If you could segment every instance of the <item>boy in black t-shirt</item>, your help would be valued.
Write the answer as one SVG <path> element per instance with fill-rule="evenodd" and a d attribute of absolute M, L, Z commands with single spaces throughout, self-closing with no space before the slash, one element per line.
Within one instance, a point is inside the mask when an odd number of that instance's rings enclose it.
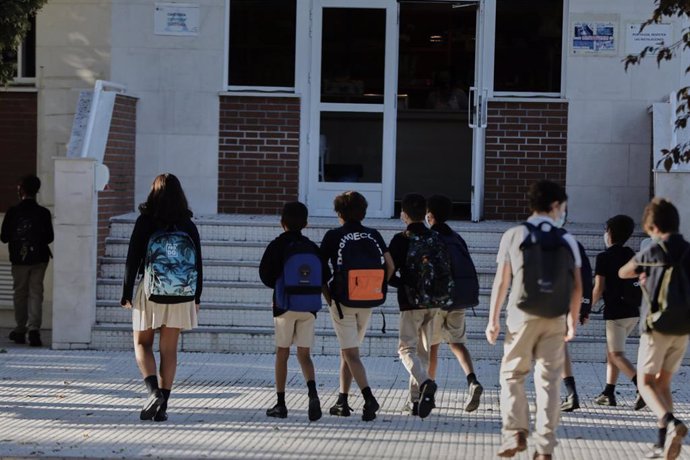
<path fill-rule="evenodd" d="M 592 298 L 593 305 L 603 297 L 605 305 L 604 316 L 606 323 L 607 357 L 606 387 L 595 400 L 598 405 L 616 406 L 615 387 L 620 370 L 637 386 L 636 370 L 624 354 L 626 340 L 637 324 L 639 316 L 639 305 L 641 301 L 641 292 L 638 287 L 632 286 L 631 281 L 619 279 L 618 270 L 634 256 L 634 251 L 624 245 L 633 233 L 634 227 L 634 220 L 626 215 L 617 215 L 607 220 L 604 238 L 606 250 L 597 255 L 595 269 L 595 282 Z M 638 392 L 633 409 L 638 410 L 646 405 Z"/>
<path fill-rule="evenodd" d="M 322 414 L 315 381 L 315 372 L 310 352 L 314 339 L 314 326 L 316 314 L 306 311 L 283 310 L 276 307 L 275 291 L 274 289 L 273 309 L 276 349 L 275 371 L 277 399 L 277 404 L 265 412 L 268 417 L 286 418 L 288 413 L 285 401 L 285 392 L 288 362 L 291 344 L 297 346 L 297 358 L 307 383 L 309 400 L 308 417 L 311 422 L 321 418 Z M 261 261 L 259 271 L 262 282 L 268 287 L 275 289 L 277 281 L 284 269 L 286 251 L 293 242 L 304 240 L 313 246 L 315 252 L 319 255 L 319 247 L 301 234 L 301 230 L 307 226 L 308 211 L 305 205 L 299 202 L 291 202 L 284 205 L 281 217 L 281 226 L 285 232 L 268 244 Z M 322 266 L 322 276 L 324 284 L 331 277 L 327 266 Z"/>
<path fill-rule="evenodd" d="M 662 279 L 671 264 L 683 264 L 686 273 L 690 273 L 690 245 L 678 232 L 680 219 L 677 209 L 668 201 L 662 198 L 654 198 L 645 209 L 642 221 L 643 227 L 655 243 L 639 253 L 619 270 L 619 277 L 624 278 L 635 278 L 639 276 L 640 284 L 649 295 L 643 303 L 641 310 L 641 335 L 638 355 L 637 374 L 639 381 L 639 391 L 658 420 L 658 440 L 647 457 L 654 458 L 664 457 L 672 460 L 679 457 L 684 437 L 689 433 L 686 425 L 674 416 L 671 383 L 673 376 L 680 367 L 688 345 L 688 334 L 680 335 L 665 334 L 653 329 L 649 325 L 652 313 L 658 314 L 659 308 L 658 297 Z M 672 428 L 671 441 L 666 445 L 667 428 Z"/>

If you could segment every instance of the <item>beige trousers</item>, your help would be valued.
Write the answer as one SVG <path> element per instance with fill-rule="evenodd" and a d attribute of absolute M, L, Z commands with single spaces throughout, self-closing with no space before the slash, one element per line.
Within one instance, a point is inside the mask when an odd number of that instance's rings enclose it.
<path fill-rule="evenodd" d="M 42 310 L 43 294 L 44 288 L 43 283 L 46 270 L 48 263 L 41 263 L 32 265 L 12 265 L 11 269 L 13 278 L 14 302 L 14 308 L 16 325 L 15 332 L 23 334 L 27 331 L 39 331 L 42 324 Z"/>
<path fill-rule="evenodd" d="M 556 431 L 560 417 L 560 376 L 564 363 L 564 338 L 566 331 L 566 322 L 562 316 L 554 319 L 539 318 L 526 320 L 517 330 L 507 330 L 504 345 L 504 352 L 500 372 L 501 394 L 502 434 L 505 442 L 510 442 L 518 431 L 528 433 L 530 425 L 529 414 L 529 405 L 525 390 L 525 379 L 531 370 L 532 361 L 535 361 L 534 379 L 536 398 L 536 406 L 535 437 L 537 452 L 541 454 L 552 454 L 556 444 Z"/>
<path fill-rule="evenodd" d="M 420 395 L 419 386 L 429 378 L 428 370 L 429 356 L 432 340 L 434 319 L 439 309 L 419 309 L 419 310 L 400 311 L 399 338 L 398 353 L 402 363 L 410 374 L 409 390 L 411 402 L 419 401 Z"/>

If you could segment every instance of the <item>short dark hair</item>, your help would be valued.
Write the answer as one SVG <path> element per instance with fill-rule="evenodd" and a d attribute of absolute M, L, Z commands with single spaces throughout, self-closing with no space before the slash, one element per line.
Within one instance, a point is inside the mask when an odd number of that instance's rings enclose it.
<path fill-rule="evenodd" d="M 416 221 L 423 221 L 426 213 L 426 200 L 424 196 L 419 194 L 412 193 L 404 196 L 401 205 L 402 210 L 406 213 L 411 220 Z"/>
<path fill-rule="evenodd" d="M 304 204 L 298 201 L 293 202 L 289 202 L 284 205 L 281 216 L 281 223 L 288 231 L 299 231 L 306 227 L 308 216 L 308 209 Z"/>
<path fill-rule="evenodd" d="M 528 198 L 530 211 L 535 212 L 545 212 L 547 213 L 551 211 L 551 204 L 554 202 L 562 203 L 568 200 L 566 192 L 562 186 L 554 182 L 547 180 L 541 180 L 531 185 L 528 192 Z"/>
<path fill-rule="evenodd" d="M 607 220 L 606 225 L 606 230 L 608 230 L 612 244 L 624 244 L 629 239 L 633 232 L 635 227 L 634 220 L 629 216 L 620 214 L 622 215 L 617 215 Z"/>
<path fill-rule="evenodd" d="M 21 178 L 19 186 L 22 193 L 30 197 L 35 197 L 40 189 L 41 185 L 40 179 L 36 175 L 30 174 Z"/>
<path fill-rule="evenodd" d="M 366 198 L 358 192 L 354 191 L 347 191 L 335 197 L 334 202 L 334 211 L 346 222 L 361 222 L 365 218 L 368 205 Z"/>
<path fill-rule="evenodd" d="M 676 208 L 671 202 L 664 198 L 656 197 L 645 208 L 643 214 L 642 223 L 645 230 L 648 230 L 651 225 L 655 225 L 661 233 L 677 233 L 679 230 L 680 220 L 678 212 Z"/>
<path fill-rule="evenodd" d="M 427 199 L 427 211 L 433 214 L 434 218 L 437 222 L 442 223 L 446 222 L 450 218 L 452 211 L 452 202 L 449 197 L 442 195 L 433 195 Z"/>

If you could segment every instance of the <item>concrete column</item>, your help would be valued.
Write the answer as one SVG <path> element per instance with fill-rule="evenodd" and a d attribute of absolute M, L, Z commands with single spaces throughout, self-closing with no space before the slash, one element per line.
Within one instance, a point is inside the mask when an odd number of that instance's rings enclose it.
<path fill-rule="evenodd" d="M 95 323 L 96 311 L 97 251 L 97 196 L 95 184 L 97 160 L 90 158 L 61 158 L 55 158 L 55 209 L 54 269 L 52 345 L 53 349 L 70 349 L 87 348 L 91 341 L 91 331 Z"/>

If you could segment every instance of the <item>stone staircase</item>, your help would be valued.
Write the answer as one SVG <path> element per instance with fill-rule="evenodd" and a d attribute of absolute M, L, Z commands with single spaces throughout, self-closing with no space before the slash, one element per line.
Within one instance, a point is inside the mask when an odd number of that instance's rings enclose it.
<path fill-rule="evenodd" d="M 185 351 L 272 353 L 274 349 L 270 304 L 271 290 L 263 286 L 258 275 L 258 265 L 266 244 L 281 232 L 277 216 L 259 216 L 219 215 L 198 218 L 196 222 L 202 238 L 205 280 L 198 329 L 183 333 L 180 346 Z M 96 325 L 93 330 L 91 348 L 98 349 L 127 350 L 132 348 L 131 314 L 119 306 L 124 265 L 129 240 L 136 214 L 112 218 L 109 236 L 106 241 L 106 255 L 101 259 L 97 293 Z M 467 315 L 468 345 L 475 359 L 500 359 L 502 346 L 488 346 L 483 333 L 487 321 L 490 290 L 495 270 L 495 258 L 501 234 L 513 223 L 497 222 L 453 222 L 452 227 L 461 233 L 468 243 L 479 273 L 481 292 L 480 305 Z M 368 334 L 360 350 L 364 356 L 395 356 L 397 348 L 398 318 L 395 290 L 391 289 L 384 306 L 375 309 Z M 601 315 L 593 315 L 589 325 L 579 328 L 579 336 L 571 346 L 572 356 L 579 361 L 603 361 L 605 357 L 605 327 Z M 327 310 L 323 310 L 317 317 L 314 354 L 337 354 L 339 350 Z M 586 248 L 593 264 L 595 255 L 603 246 L 601 225 L 571 225 L 569 229 Z M 338 225 L 335 218 L 311 218 L 305 235 L 319 243 L 325 231 Z M 387 242 L 403 227 L 398 219 L 367 219 L 364 224 L 379 229 Z M 636 234 L 628 244 L 637 250 L 644 235 Z M 635 357 L 637 342 L 637 337 L 630 343 L 628 353 Z M 386 314 L 386 333 L 382 333 L 382 314 Z M 442 347 L 443 353 L 448 354 L 447 347 Z"/>

